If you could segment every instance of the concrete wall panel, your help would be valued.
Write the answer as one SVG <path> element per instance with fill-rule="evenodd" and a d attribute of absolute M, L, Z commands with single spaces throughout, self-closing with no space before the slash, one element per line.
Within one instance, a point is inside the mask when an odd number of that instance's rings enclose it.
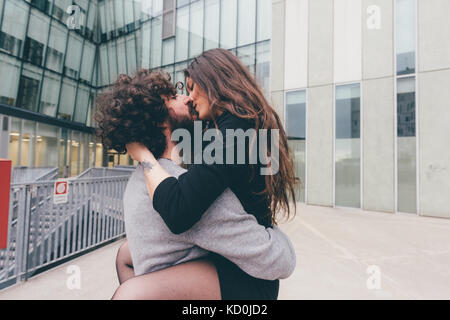
<path fill-rule="evenodd" d="M 363 79 L 369 79 L 393 76 L 394 51 L 393 46 L 393 38 L 394 34 L 393 25 L 393 0 L 362 0 L 362 67 Z"/>
<path fill-rule="evenodd" d="M 309 86 L 327 85 L 333 83 L 333 1 L 329 0 L 315 0 L 309 2 L 309 80 Z"/>
<path fill-rule="evenodd" d="M 419 72 L 450 68 L 450 21 L 449 17 L 450 11 L 450 1 L 446 0 L 418 0 L 418 27 L 419 41 L 418 46 Z"/>
<path fill-rule="evenodd" d="M 333 132 L 334 128 L 333 121 L 333 86 L 314 87 L 308 90 L 307 115 L 307 204 L 329 206 L 333 206 Z"/>
<path fill-rule="evenodd" d="M 382 79 L 364 81 L 362 87 L 363 129 L 362 136 L 363 158 L 363 209 L 376 211 L 395 212 L 395 192 L 394 139 L 394 82 L 393 78 L 384 78 Z"/>
<path fill-rule="evenodd" d="M 434 216 L 450 218 L 450 90 L 448 90 L 450 81 L 450 70 L 445 70 L 441 71 L 423 73 L 419 74 L 419 98 L 418 111 L 419 129 L 418 135 L 419 141 L 419 182 L 420 214 Z"/>

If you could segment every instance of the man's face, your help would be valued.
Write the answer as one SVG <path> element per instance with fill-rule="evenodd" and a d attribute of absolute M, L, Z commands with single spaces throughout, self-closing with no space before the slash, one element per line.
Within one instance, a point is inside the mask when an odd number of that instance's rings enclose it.
<path fill-rule="evenodd" d="M 192 107 L 192 100 L 188 96 L 182 95 L 177 95 L 173 97 L 165 97 L 164 100 L 166 105 L 169 110 L 170 123 L 172 131 L 180 128 L 189 129 L 193 126 L 193 123 L 197 116 L 194 109 Z"/>

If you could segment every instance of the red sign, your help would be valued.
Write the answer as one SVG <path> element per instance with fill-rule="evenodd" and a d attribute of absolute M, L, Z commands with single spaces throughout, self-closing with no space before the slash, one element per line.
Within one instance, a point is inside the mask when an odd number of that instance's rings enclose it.
<path fill-rule="evenodd" d="M 0 250 L 7 247 L 8 224 L 9 208 L 10 193 L 11 167 L 11 161 L 9 160 L 0 159 L 0 221 Z"/>
<path fill-rule="evenodd" d="M 54 204 L 61 204 L 69 202 L 68 201 L 68 200 L 69 180 L 64 180 L 60 179 L 60 180 L 55 181 L 54 191 L 53 200 Z"/>

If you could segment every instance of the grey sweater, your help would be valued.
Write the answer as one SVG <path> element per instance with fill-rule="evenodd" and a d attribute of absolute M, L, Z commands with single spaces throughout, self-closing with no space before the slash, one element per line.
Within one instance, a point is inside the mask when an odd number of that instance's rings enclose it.
<path fill-rule="evenodd" d="M 259 224 L 254 216 L 247 213 L 236 196 L 228 189 L 212 204 L 202 217 L 190 230 L 178 235 L 171 233 L 159 214 L 155 211 L 148 193 L 143 168 L 139 165 L 131 175 L 124 194 L 124 211 L 126 232 L 135 274 L 137 276 L 162 269 L 205 256 L 211 251 L 223 256 L 234 263 L 251 276 L 268 280 L 283 279 L 291 276 L 296 264 L 296 258 L 294 249 L 288 237 L 277 227 L 267 228 Z M 159 163 L 171 175 L 177 177 L 187 171 L 171 161 L 166 159 L 160 159 Z"/>

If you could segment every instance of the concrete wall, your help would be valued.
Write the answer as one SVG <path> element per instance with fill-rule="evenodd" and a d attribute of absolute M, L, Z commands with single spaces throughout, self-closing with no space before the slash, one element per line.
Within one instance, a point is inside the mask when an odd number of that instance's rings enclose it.
<path fill-rule="evenodd" d="M 327 0 L 315 0 L 309 2 L 309 50 L 308 48 L 309 76 L 308 83 L 310 87 L 314 86 L 325 85 L 333 83 L 333 1 Z"/>
<path fill-rule="evenodd" d="M 418 45 L 419 63 L 419 72 L 434 70 L 438 70 L 446 68 L 450 68 L 450 20 L 449 16 L 450 12 L 450 1 L 446 0 L 418 0 L 418 31 L 419 41 Z"/>
<path fill-rule="evenodd" d="M 334 128 L 333 121 L 333 86 L 324 86 L 311 88 L 308 90 L 307 113 L 307 131 L 306 135 L 307 151 L 307 196 L 306 203 L 314 205 L 333 206 L 333 132 Z"/>
<path fill-rule="evenodd" d="M 362 203 L 363 209 L 395 213 L 397 200 L 395 162 L 396 124 L 395 103 L 396 98 L 394 5 L 394 0 L 362 0 L 357 4 L 350 0 L 273 0 L 272 63 L 272 99 L 283 120 L 284 116 L 285 91 L 307 88 L 307 186 L 306 203 L 314 205 L 333 206 L 333 179 L 334 85 L 361 80 L 362 149 L 363 155 L 361 164 L 363 171 L 362 182 L 363 194 Z M 418 61 L 416 115 L 418 147 L 418 182 L 419 214 L 450 218 L 450 81 L 450 18 L 450 0 L 418 0 L 417 56 Z"/>
<path fill-rule="evenodd" d="M 363 121 L 362 143 L 363 151 L 362 165 L 363 167 L 363 209 L 368 210 L 391 212 L 395 212 L 395 175 L 394 152 L 394 97 L 393 93 L 394 85 L 393 78 L 382 78 L 380 79 L 368 80 L 363 82 L 362 91 Z"/>
<path fill-rule="evenodd" d="M 419 198 L 420 214 L 434 216 L 450 218 L 450 92 L 449 88 L 450 80 L 450 69 L 441 71 L 422 73 L 419 74 L 419 101 L 418 108 L 419 132 L 418 136 L 419 140 Z"/>
<path fill-rule="evenodd" d="M 393 76 L 394 68 L 394 56 L 393 39 L 394 35 L 393 24 L 393 0 L 363 0 L 362 11 L 362 69 L 363 79 L 369 79 Z M 373 9 L 379 8 L 379 12 L 371 10 L 367 11 L 370 6 L 377 6 Z M 379 17 L 379 29 L 374 28 Z"/>

